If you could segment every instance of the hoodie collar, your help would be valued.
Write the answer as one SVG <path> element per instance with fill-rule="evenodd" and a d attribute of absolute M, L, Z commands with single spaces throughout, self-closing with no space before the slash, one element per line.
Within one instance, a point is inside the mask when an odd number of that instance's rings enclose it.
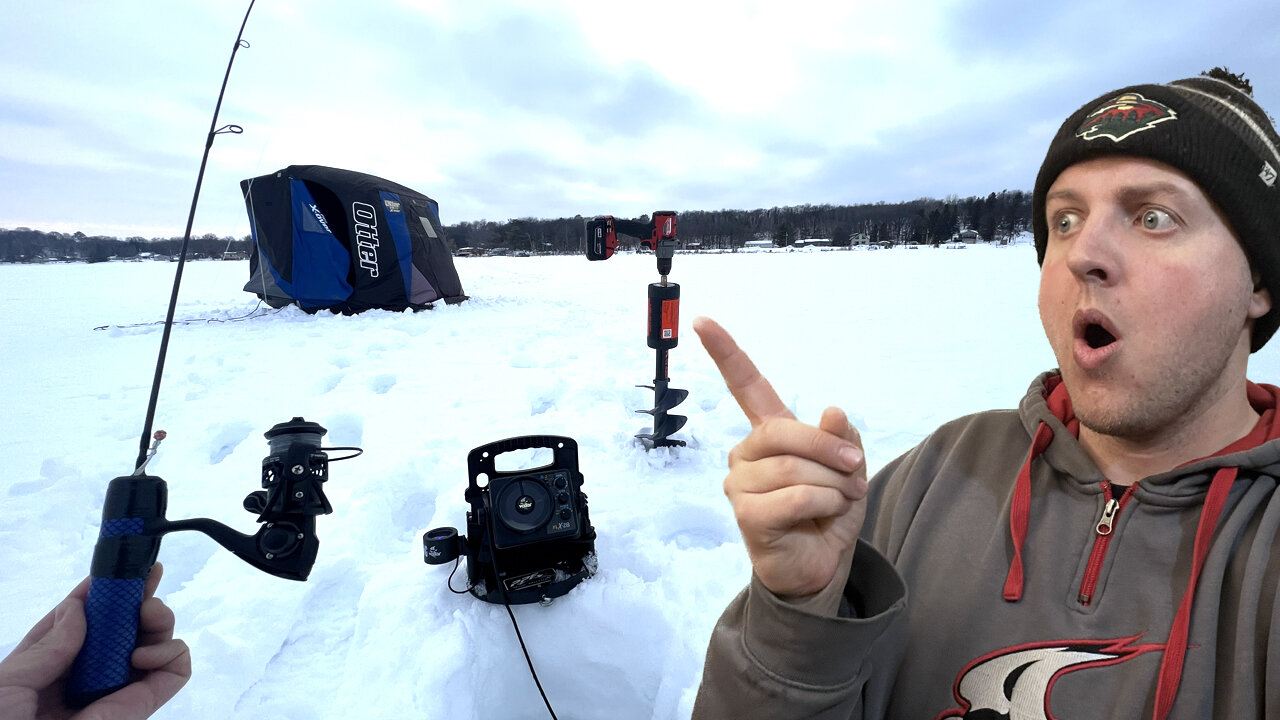
<path fill-rule="evenodd" d="M 1216 452 L 1190 461 L 1144 480 L 1142 486 L 1149 491 L 1187 474 L 1186 469 L 1199 473 L 1229 464 L 1246 469 L 1280 465 L 1280 444 L 1270 445 L 1264 450 L 1260 448 L 1271 440 L 1280 439 L 1280 388 L 1269 384 L 1246 382 L 1247 400 L 1260 417 L 1250 433 Z M 1055 437 L 1064 431 L 1078 440 L 1080 424 L 1074 413 L 1073 404 L 1060 374 L 1051 370 L 1037 377 L 1020 404 L 1020 416 L 1027 431 L 1033 438 L 1041 425 L 1046 425 Z M 1044 458 L 1059 472 L 1087 485 L 1103 480 L 1103 476 L 1078 442 L 1056 443 L 1044 451 Z M 1207 486 L 1207 472 L 1205 484 L 1195 484 L 1196 503 Z M 1223 462 L 1224 457 L 1238 453 L 1246 453 Z M 1176 494 L 1184 495 L 1185 490 Z"/>

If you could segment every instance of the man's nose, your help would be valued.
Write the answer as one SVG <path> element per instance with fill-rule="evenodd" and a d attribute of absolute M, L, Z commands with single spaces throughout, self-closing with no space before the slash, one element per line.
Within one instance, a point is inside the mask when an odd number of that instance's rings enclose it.
<path fill-rule="evenodd" d="M 1082 226 L 1070 243 L 1067 259 L 1068 266 L 1073 274 L 1085 282 L 1105 285 L 1113 283 L 1119 279 L 1120 265 L 1117 243 L 1119 235 L 1118 229 L 1111 225 L 1106 218 L 1095 214 L 1083 220 Z"/>

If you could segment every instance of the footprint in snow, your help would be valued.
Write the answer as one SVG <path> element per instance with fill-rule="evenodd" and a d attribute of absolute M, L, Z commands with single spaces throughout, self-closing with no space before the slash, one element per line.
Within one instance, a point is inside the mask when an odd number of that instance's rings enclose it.
<path fill-rule="evenodd" d="M 241 422 L 239 423 L 229 423 L 209 434 L 210 440 L 210 464 L 218 464 L 235 451 L 242 442 L 256 429 L 247 423 Z"/>
<path fill-rule="evenodd" d="M 344 378 L 346 373 L 344 372 L 330 373 L 319 380 L 319 393 L 324 394 L 332 391 L 337 388 Z"/>
<path fill-rule="evenodd" d="M 661 537 L 664 543 L 672 544 L 681 549 L 710 549 L 738 539 L 736 529 L 725 514 L 716 506 L 680 503 L 671 507 L 654 521 L 654 528 Z"/>

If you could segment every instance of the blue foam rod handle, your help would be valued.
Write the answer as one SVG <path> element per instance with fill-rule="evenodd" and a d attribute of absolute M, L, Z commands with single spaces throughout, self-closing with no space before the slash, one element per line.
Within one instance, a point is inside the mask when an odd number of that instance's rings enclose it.
<path fill-rule="evenodd" d="M 136 646 L 139 622 L 139 612 L 145 590 L 147 569 L 143 576 L 117 577 L 92 573 L 89 591 L 85 604 L 86 634 L 84 643 L 74 662 L 67 690 L 69 700 L 76 706 L 86 705 L 127 685 L 131 677 L 131 656 Z M 142 533 L 144 520 L 140 518 L 120 518 L 104 522 L 99 537 L 99 547 L 111 539 L 128 540 Z"/>

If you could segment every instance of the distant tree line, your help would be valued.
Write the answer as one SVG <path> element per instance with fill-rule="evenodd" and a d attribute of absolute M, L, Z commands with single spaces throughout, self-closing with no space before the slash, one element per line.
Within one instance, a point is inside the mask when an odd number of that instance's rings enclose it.
<path fill-rule="evenodd" d="M 103 262 L 113 259 L 127 259 L 142 256 L 175 256 L 180 252 L 182 237 L 148 239 L 138 236 L 121 238 L 102 236 L 88 236 L 81 232 L 68 233 L 43 231 L 20 227 L 15 229 L 0 229 L 0 262 L 34 262 L 57 261 Z M 187 257 L 191 259 L 210 257 L 221 258 L 225 252 L 249 253 L 251 237 L 247 236 L 238 239 L 227 236 L 221 237 L 208 233 L 190 240 Z"/>
<path fill-rule="evenodd" d="M 574 254 L 580 251 L 585 227 L 583 215 L 570 218 L 562 218 L 551 220 L 528 218 L 512 219 L 502 223 L 488 220 L 466 222 L 445 226 L 445 234 L 455 249 L 466 248 L 479 248 L 490 250 L 501 248 L 513 251 L 525 251 L 538 254 Z"/>
<path fill-rule="evenodd" d="M 853 205 L 805 205 L 752 210 L 680 211 L 677 230 L 683 246 L 707 249 L 738 249 L 750 240 L 768 240 L 780 247 L 806 240 L 829 240 L 835 247 L 867 242 L 891 245 L 910 243 L 934 245 L 946 242 L 962 230 L 974 230 L 986 242 L 998 242 L 1031 228 L 1031 198 L 1028 192 L 1007 190 L 981 197 L 935 199 L 923 198 L 906 202 Z M 149 255 L 176 256 L 181 247 L 181 237 L 161 238 L 87 236 L 83 233 L 47 232 L 23 227 L 0 230 L 0 262 L 41 262 L 55 260 L 98 262 Z M 582 251 L 585 218 L 577 216 L 557 219 L 516 218 L 504 222 L 488 221 L 463 222 L 445 227 L 447 239 L 454 248 L 502 249 L 540 254 L 575 254 Z M 251 237 L 219 237 L 210 233 L 191 239 L 187 258 L 222 257 L 225 252 L 250 253 Z M 636 219 L 648 221 L 648 215 Z"/>
<path fill-rule="evenodd" d="M 1008 190 L 982 197 L 934 199 L 924 198 L 906 202 L 856 205 L 805 205 L 747 211 L 688 211 L 680 214 L 678 230 L 683 243 L 697 243 L 704 248 L 733 249 L 741 247 L 749 240 L 769 239 L 778 247 L 792 245 L 803 240 L 829 240 L 833 246 L 847 246 L 855 242 L 890 244 L 914 243 L 935 245 L 949 241 L 962 230 L 972 229 L 986 242 L 999 242 L 1031 228 L 1030 194 Z"/>
<path fill-rule="evenodd" d="M 830 240 L 834 246 L 847 246 L 854 242 L 939 244 L 947 242 L 962 230 L 972 229 L 986 242 L 999 242 L 1031 228 L 1031 194 L 1007 190 L 981 197 L 934 199 L 924 198 L 906 202 L 853 205 L 805 205 L 752 210 L 680 211 L 678 219 L 678 235 L 686 247 L 693 244 L 705 249 L 737 249 L 750 240 L 770 240 L 777 246 L 787 246 L 806 239 Z M 488 221 L 465 222 L 445 227 L 447 235 L 456 248 L 503 249 L 536 253 L 578 253 L 583 243 L 584 217 L 549 219 L 519 218 L 504 222 Z M 648 221 L 648 215 L 633 219 Z"/>

